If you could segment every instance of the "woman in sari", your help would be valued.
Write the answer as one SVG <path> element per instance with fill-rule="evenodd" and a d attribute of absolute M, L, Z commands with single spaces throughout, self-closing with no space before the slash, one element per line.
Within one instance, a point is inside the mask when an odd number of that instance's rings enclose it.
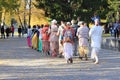
<path fill-rule="evenodd" d="M 53 20 L 51 26 L 52 27 L 50 27 L 48 32 L 50 33 L 50 39 L 49 37 L 50 45 L 50 54 L 54 57 L 56 57 L 58 55 L 59 45 L 59 38 L 57 34 L 58 30 L 57 21 L 55 20 Z"/>
<path fill-rule="evenodd" d="M 42 32 L 42 43 L 43 53 L 46 53 L 44 54 L 49 55 L 49 49 L 50 51 L 49 47 L 50 49 L 49 36 L 48 32 L 49 26 L 50 25 L 45 25 L 45 27 L 43 27 Z"/>
<path fill-rule="evenodd" d="M 39 40 L 38 43 L 39 41 L 38 46 L 38 51 L 42 52 L 42 29 L 39 25 L 38 27 L 39 35 L 38 34 L 39 38 Z"/>

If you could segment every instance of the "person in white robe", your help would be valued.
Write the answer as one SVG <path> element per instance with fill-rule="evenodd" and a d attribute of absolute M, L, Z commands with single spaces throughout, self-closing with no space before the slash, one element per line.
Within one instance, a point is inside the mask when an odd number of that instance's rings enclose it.
<path fill-rule="evenodd" d="M 98 54 L 101 47 L 102 36 L 102 32 L 103 32 L 102 26 L 99 25 L 99 21 L 97 18 L 95 21 L 95 25 L 91 28 L 89 32 L 89 36 L 91 37 L 91 44 L 92 50 L 91 55 L 91 59 L 95 59 L 95 64 L 98 64 L 99 63 Z"/>
<path fill-rule="evenodd" d="M 64 46 L 63 52 L 64 56 L 67 61 L 67 63 L 73 63 L 73 58 L 72 60 L 73 56 L 73 41 L 74 33 L 74 29 L 70 26 L 70 22 L 67 22 L 66 26 L 63 31 L 63 48 Z M 72 38 L 70 39 L 67 38 L 69 37 L 71 36 L 67 35 L 68 37 L 66 37 L 65 33 L 68 31 L 72 32 L 68 34 L 71 34 Z"/>

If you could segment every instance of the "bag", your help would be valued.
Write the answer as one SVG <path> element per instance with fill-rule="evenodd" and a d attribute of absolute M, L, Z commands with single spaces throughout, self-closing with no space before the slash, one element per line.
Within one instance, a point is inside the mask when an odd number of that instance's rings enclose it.
<path fill-rule="evenodd" d="M 72 31 L 70 30 L 66 30 L 64 34 L 64 41 L 67 42 L 71 42 L 73 38 Z"/>

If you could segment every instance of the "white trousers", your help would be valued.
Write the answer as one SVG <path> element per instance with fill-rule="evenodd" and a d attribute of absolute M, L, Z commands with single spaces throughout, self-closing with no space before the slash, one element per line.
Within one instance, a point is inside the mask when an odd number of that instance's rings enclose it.
<path fill-rule="evenodd" d="M 73 57 L 73 45 L 70 43 L 64 43 L 64 51 L 63 49 L 64 53 L 64 56 L 67 61 L 68 59 Z"/>
<path fill-rule="evenodd" d="M 97 63 L 99 61 L 98 58 L 98 54 L 100 49 L 98 48 L 92 48 L 91 57 L 91 59 L 95 59 Z"/>

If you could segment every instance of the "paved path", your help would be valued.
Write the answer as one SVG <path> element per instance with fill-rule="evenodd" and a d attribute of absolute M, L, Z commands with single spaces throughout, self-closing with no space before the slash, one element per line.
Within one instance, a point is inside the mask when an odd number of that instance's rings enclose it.
<path fill-rule="evenodd" d="M 108 50 L 101 50 L 99 57 L 100 57 L 100 64 L 95 65 L 89 58 L 89 61 L 81 61 L 77 58 L 74 58 L 74 63 L 72 64 L 66 64 L 66 63 L 63 58 L 54 58 L 42 56 L 44 55 L 40 53 L 27 47 L 26 40 L 25 38 L 9 38 L 11 39 L 6 39 L 4 40 L 0 39 L 0 80 L 120 80 L 120 52 L 116 52 Z"/>

